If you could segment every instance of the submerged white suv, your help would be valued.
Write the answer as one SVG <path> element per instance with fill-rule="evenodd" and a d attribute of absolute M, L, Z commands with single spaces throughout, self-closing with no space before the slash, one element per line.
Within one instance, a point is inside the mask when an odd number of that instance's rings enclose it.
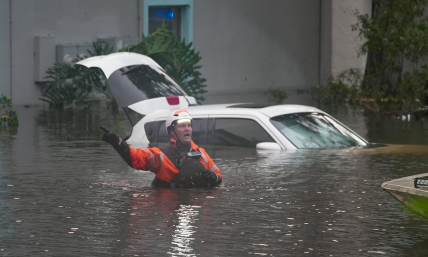
<path fill-rule="evenodd" d="M 367 141 L 326 113 L 313 107 L 297 105 L 283 105 L 265 106 L 250 104 L 239 104 L 197 105 L 195 99 L 187 95 L 165 72 L 158 64 L 148 57 L 140 54 L 132 53 L 116 53 L 108 55 L 91 57 L 76 63 L 90 68 L 94 67 L 101 68 L 108 80 L 108 84 L 119 107 L 129 108 L 145 116 L 133 127 L 133 131 L 127 141 L 130 145 L 138 147 L 163 143 L 170 141 L 165 126 L 165 120 L 171 111 L 177 109 L 186 109 L 193 118 L 193 141 L 199 145 L 254 147 L 262 149 L 334 148 L 341 147 L 356 147 L 369 145 Z"/>
<path fill-rule="evenodd" d="M 368 142 L 341 123 L 326 113 L 313 107 L 298 105 L 281 105 L 265 106 L 250 104 L 220 104 L 216 105 L 194 106 L 185 108 L 193 118 L 193 141 L 199 145 L 229 146 L 244 147 L 254 147 L 262 149 L 287 149 L 310 148 L 329 148 L 366 146 Z M 165 126 L 165 120 L 172 110 L 166 109 L 161 109 L 147 115 L 135 125 L 131 137 L 126 141 L 132 145 L 149 145 L 154 146 L 170 141 Z"/>

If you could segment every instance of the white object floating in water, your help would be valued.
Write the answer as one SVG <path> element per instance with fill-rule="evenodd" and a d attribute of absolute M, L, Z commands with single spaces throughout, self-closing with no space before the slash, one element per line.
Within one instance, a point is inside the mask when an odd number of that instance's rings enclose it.
<path fill-rule="evenodd" d="M 367 251 L 368 253 L 372 253 L 383 254 L 387 254 L 385 252 L 379 251 Z"/>

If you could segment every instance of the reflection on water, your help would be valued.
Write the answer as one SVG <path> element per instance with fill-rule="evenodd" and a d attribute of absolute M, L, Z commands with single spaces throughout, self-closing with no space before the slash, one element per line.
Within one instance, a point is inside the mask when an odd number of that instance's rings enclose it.
<path fill-rule="evenodd" d="M 195 228 L 192 224 L 197 216 L 199 211 L 193 209 L 194 207 L 187 205 L 181 205 L 179 209 L 176 211 L 178 216 L 178 223 L 174 232 L 172 240 L 173 247 L 172 248 L 172 252 L 169 252 L 169 254 L 174 255 L 174 253 L 180 253 L 185 256 L 197 256 L 191 252 L 194 250 L 191 247 L 191 243 L 195 239 L 191 237 L 195 232 L 194 228 Z M 200 206 L 196 206 L 197 209 Z"/>
<path fill-rule="evenodd" d="M 395 143 L 386 147 L 363 149 L 305 150 L 287 151 L 257 151 L 253 149 L 224 148 L 207 150 L 222 171 L 224 182 L 220 187 L 209 189 L 176 189 L 152 188 L 153 173 L 129 169 L 111 147 L 100 140 L 102 134 L 98 126 L 103 125 L 122 135 L 128 134 L 131 128 L 124 116 L 99 105 L 91 110 L 52 112 L 31 108 L 19 109 L 20 127 L 16 134 L 0 133 L 0 256 L 253 256 L 426 256 L 428 252 L 426 232 L 428 221 L 410 212 L 381 188 L 382 182 L 396 178 L 426 172 L 427 168 L 428 143 L 425 138 L 426 120 L 408 122 L 393 118 L 388 119 L 368 120 L 359 113 L 333 115 L 370 141 L 382 143 Z"/>

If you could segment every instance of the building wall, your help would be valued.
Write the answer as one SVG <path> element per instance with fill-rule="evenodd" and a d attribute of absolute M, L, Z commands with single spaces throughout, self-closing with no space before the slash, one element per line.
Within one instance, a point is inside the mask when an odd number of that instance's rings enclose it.
<path fill-rule="evenodd" d="M 291 96 L 298 89 L 307 89 L 318 84 L 319 80 L 320 30 L 320 1 L 306 0 L 272 0 L 268 1 L 252 0 L 210 0 L 200 1 L 196 0 L 194 8 L 194 46 L 202 55 L 202 73 L 205 77 L 209 86 L 206 103 L 250 101 L 265 101 L 266 97 L 263 93 L 269 89 L 285 89 L 290 97 L 287 102 L 297 101 L 296 96 Z"/>
<path fill-rule="evenodd" d="M 0 1 L 0 94 L 2 95 L 11 96 L 11 86 L 10 73 L 11 69 L 10 64 L 10 52 L 9 48 L 10 44 L 10 23 L 9 25 L 10 18 L 9 3 L 5 1 Z"/>
<path fill-rule="evenodd" d="M 371 4 L 372 0 L 329 0 L 333 2 L 331 12 L 331 17 L 332 21 L 331 28 L 331 66 L 327 68 L 331 71 L 330 75 L 337 76 L 343 71 L 351 68 L 360 70 L 363 73 L 367 56 L 360 54 L 361 45 L 365 42 L 360 38 L 358 36 L 358 31 L 352 31 L 351 26 L 357 23 L 357 19 L 355 14 L 357 10 L 361 14 L 367 13 L 371 14 Z"/>
<path fill-rule="evenodd" d="M 193 39 L 194 47 L 202 56 L 202 75 L 207 79 L 208 91 L 205 103 L 238 102 L 243 101 L 265 102 L 268 98 L 263 94 L 269 89 L 285 89 L 289 97 L 286 103 L 305 103 L 308 95 L 298 95 L 296 90 L 307 90 L 320 83 L 330 74 L 335 74 L 348 67 L 364 67 L 364 60 L 356 56 L 355 48 L 360 42 L 355 42 L 355 35 L 349 32 L 347 23 L 352 23 L 352 10 L 360 8 L 364 10 L 371 0 L 234 0 L 194 0 L 194 24 Z M 89 44 L 98 38 L 119 37 L 140 37 L 143 30 L 143 0 L 0 0 L 0 93 L 12 97 L 14 104 L 23 105 L 43 104 L 39 99 L 41 90 L 34 82 L 34 45 L 35 37 L 53 37 L 56 45 L 63 44 Z"/>
<path fill-rule="evenodd" d="M 1 63 L 0 86 L 1 94 L 11 96 L 14 104 L 23 105 L 30 105 L 41 104 L 39 98 L 41 90 L 34 84 L 34 36 L 54 36 L 56 44 L 90 44 L 98 38 L 111 37 L 136 37 L 140 36 L 139 6 L 142 2 L 138 0 L 71 0 L 2 0 L 0 10 L 1 35 L 0 39 L 1 53 Z"/>

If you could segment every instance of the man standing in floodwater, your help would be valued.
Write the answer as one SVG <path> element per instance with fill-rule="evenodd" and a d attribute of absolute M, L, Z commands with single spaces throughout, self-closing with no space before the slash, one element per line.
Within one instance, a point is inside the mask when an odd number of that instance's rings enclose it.
<path fill-rule="evenodd" d="M 151 184 L 155 186 L 176 188 L 181 187 L 185 188 L 218 186 L 222 181 L 221 172 L 203 148 L 199 148 L 192 140 L 192 119 L 189 113 L 184 110 L 178 110 L 171 113 L 165 122 L 167 131 L 170 136 L 170 143 L 167 147 L 157 148 L 135 149 L 129 145 L 114 133 L 103 127 L 100 128 L 105 132 L 102 138 L 103 141 L 110 143 L 113 147 L 131 168 L 142 170 L 149 170 L 157 175 Z"/>

